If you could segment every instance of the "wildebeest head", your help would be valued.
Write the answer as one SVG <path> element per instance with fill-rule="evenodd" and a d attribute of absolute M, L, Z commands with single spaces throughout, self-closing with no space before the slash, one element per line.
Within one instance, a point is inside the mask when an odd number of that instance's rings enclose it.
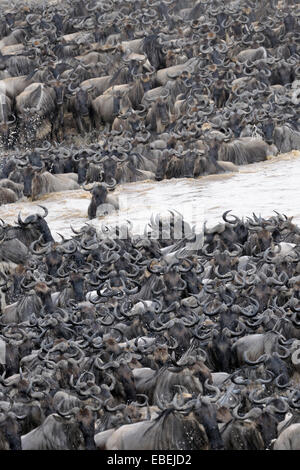
<path fill-rule="evenodd" d="M 37 199 L 38 199 L 39 195 L 43 194 L 45 190 L 44 186 L 45 182 L 44 178 L 43 177 L 43 173 L 45 172 L 45 168 L 40 169 L 39 167 L 39 169 L 35 171 L 32 177 L 31 186 L 31 193 L 32 199 L 33 201 Z"/>
<path fill-rule="evenodd" d="M 111 186 L 106 183 L 101 183 L 97 184 L 91 189 L 92 197 L 90 204 L 88 208 L 88 217 L 91 219 L 96 217 L 97 209 L 100 206 L 106 204 L 106 201 L 108 193 L 108 188 L 114 188 L 116 185 L 116 180 L 113 180 Z"/>
<path fill-rule="evenodd" d="M 248 229 L 243 222 L 239 222 L 234 229 L 235 232 L 237 236 L 237 240 L 239 242 L 237 243 L 244 244 L 248 238 L 249 231 Z"/>
<path fill-rule="evenodd" d="M 11 410 L 5 413 L 1 413 L 0 418 L 0 434 L 1 444 L 5 446 L 3 449 L 10 450 L 22 450 L 21 439 L 21 428 L 16 415 Z"/>
<path fill-rule="evenodd" d="M 46 313 L 52 313 L 54 310 L 54 306 L 52 301 L 51 292 L 50 288 L 43 282 L 37 282 L 35 286 L 35 290 L 37 294 L 40 298 L 41 299 Z"/>
<path fill-rule="evenodd" d="M 80 149 L 74 154 L 73 155 L 72 160 L 72 164 L 73 168 L 70 172 L 75 171 L 78 175 L 78 183 L 81 184 L 86 180 L 87 168 L 88 170 L 89 157 L 91 152 L 87 149 Z"/>
<path fill-rule="evenodd" d="M 85 444 L 85 448 L 88 450 L 95 450 L 96 446 L 94 438 L 95 420 L 95 414 L 92 410 L 87 407 L 82 407 L 79 411 L 76 417 L 79 427 L 80 431 L 82 432 Z"/>
<path fill-rule="evenodd" d="M 133 374 L 130 368 L 127 364 L 120 364 L 119 368 L 117 370 L 117 378 L 119 383 L 121 384 L 123 393 L 121 394 L 124 394 L 123 398 L 127 401 L 132 402 L 130 401 L 136 400 L 136 388 Z"/>
<path fill-rule="evenodd" d="M 163 275 L 163 277 L 164 283 L 167 289 L 165 293 L 164 294 L 164 299 L 167 305 L 171 304 L 172 302 L 177 300 L 178 296 L 178 292 L 185 290 L 186 286 L 186 284 L 181 277 L 181 276 L 178 272 L 174 270 L 170 270 L 169 272 Z"/>
<path fill-rule="evenodd" d="M 189 151 L 184 155 L 183 162 L 183 168 L 184 172 L 183 177 L 189 178 L 193 178 L 194 176 L 195 161 L 197 156 L 195 152 L 191 152 Z"/>
<path fill-rule="evenodd" d="M 33 167 L 37 167 L 39 168 L 43 167 L 43 165 L 42 161 L 41 156 L 36 148 L 35 150 L 28 155 L 28 159 L 30 163 Z"/>
<path fill-rule="evenodd" d="M 157 105 L 156 110 L 156 116 L 160 116 L 158 117 L 160 118 L 162 123 L 165 124 L 168 122 L 168 107 L 166 101 L 159 98 L 156 104 Z"/>
<path fill-rule="evenodd" d="M 232 367 L 231 341 L 231 340 L 226 329 L 222 331 L 213 330 L 213 336 L 211 341 L 208 346 L 211 353 L 212 360 L 214 364 L 214 370 L 224 372 L 230 372 Z"/>
<path fill-rule="evenodd" d="M 43 206 L 38 206 L 41 207 L 44 211 L 44 215 L 42 216 L 38 214 L 31 215 L 27 217 L 23 222 L 19 213 L 18 218 L 18 224 L 22 227 L 26 228 L 30 226 L 30 225 L 35 227 L 34 228 L 38 230 L 38 231 L 42 236 L 45 243 L 52 241 L 54 241 L 53 236 L 52 238 L 51 232 L 47 223 L 45 219 L 46 218 L 48 214 L 48 210 L 47 208 Z"/>
<path fill-rule="evenodd" d="M 290 376 L 287 365 L 277 352 L 273 352 L 268 358 L 265 362 L 265 365 L 266 369 L 272 372 L 276 378 L 275 380 L 278 387 L 282 387 L 286 386 L 289 382 L 289 378 Z"/>
<path fill-rule="evenodd" d="M 14 158 L 10 158 L 8 159 L 3 159 L 4 162 L 3 167 L 1 171 L 1 179 L 4 178 L 8 178 L 11 172 L 16 169 L 17 164 L 15 159 Z"/>
<path fill-rule="evenodd" d="M 164 68 L 166 65 L 165 59 L 165 55 L 160 44 L 159 44 L 157 35 L 155 34 L 151 34 L 153 35 L 146 36 L 143 40 L 143 51 L 146 55 L 150 63 L 156 70 L 162 68 Z"/>
<path fill-rule="evenodd" d="M 91 219 L 96 217 L 97 207 L 103 204 L 105 204 L 108 192 L 106 185 L 105 187 L 102 183 L 94 186 L 91 193 L 92 193 L 92 198 L 90 204 L 88 208 L 88 217 Z"/>
<path fill-rule="evenodd" d="M 10 125 L 14 123 L 16 119 L 15 116 L 14 116 L 10 118 L 11 112 L 9 102 L 8 103 L 9 98 L 6 97 L 1 94 L 0 95 L 0 136 L 2 137 L 4 145 L 8 145 L 8 142 L 10 130 Z"/>
<path fill-rule="evenodd" d="M 90 96 L 88 92 L 88 90 L 85 90 L 80 88 L 74 93 L 73 91 L 74 97 L 74 107 L 77 113 L 82 116 L 89 116 L 90 108 L 89 110 L 90 100 Z"/>
<path fill-rule="evenodd" d="M 215 404 L 211 402 L 208 397 L 198 398 L 195 408 L 195 414 L 198 419 L 204 427 L 209 440 L 210 444 L 212 450 L 219 450 L 224 449 L 224 444 L 219 431 L 217 420 L 217 409 Z"/>
<path fill-rule="evenodd" d="M 58 80 L 52 83 L 54 84 L 52 85 L 55 92 L 56 98 L 56 104 L 59 106 L 63 105 L 64 101 L 65 91 L 65 84 L 61 81 Z"/>
<path fill-rule="evenodd" d="M 261 414 L 258 418 L 257 421 L 257 425 L 264 442 L 267 449 L 273 439 L 276 439 L 278 433 L 277 428 L 278 424 L 278 420 L 271 411 L 268 408 L 264 410 L 263 409 Z"/>
<path fill-rule="evenodd" d="M 267 119 L 269 120 L 264 121 L 261 126 L 263 133 L 265 137 L 265 141 L 268 143 L 272 143 L 273 141 L 273 135 L 275 127 L 275 123 L 271 119 Z"/>
<path fill-rule="evenodd" d="M 77 170 L 78 176 L 78 184 L 83 184 L 86 179 L 87 169 L 87 163 L 85 159 L 83 158 L 82 157 L 79 161 Z"/>
<path fill-rule="evenodd" d="M 178 400 L 175 396 L 173 401 L 175 408 L 179 410 L 192 411 L 198 423 L 204 427 L 206 435 L 208 439 L 209 444 L 209 448 L 213 450 L 220 450 L 224 449 L 224 444 L 219 430 L 217 421 L 218 417 L 218 410 L 215 404 L 215 402 L 218 398 L 220 394 L 219 390 L 215 387 L 211 387 L 215 392 L 215 397 L 201 396 L 200 395 L 195 399 L 190 400 L 184 405 L 179 405 Z"/>
<path fill-rule="evenodd" d="M 112 181 L 111 180 L 116 178 L 116 175 L 117 165 L 120 160 L 114 155 L 110 155 L 112 156 L 108 156 L 104 157 L 101 161 L 101 165 L 103 170 L 103 181 L 108 182 Z"/>
<path fill-rule="evenodd" d="M 94 438 L 95 430 L 95 414 L 96 408 L 92 407 L 88 405 L 86 406 L 76 407 L 68 411 L 62 411 L 61 404 L 57 410 L 57 411 L 64 421 L 68 418 L 68 431 L 66 436 L 68 440 L 68 448 L 73 450 L 74 445 L 78 445 L 78 439 L 83 440 L 83 445 L 86 450 L 95 450 L 96 448 Z"/>
<path fill-rule="evenodd" d="M 274 71 L 271 77 L 272 81 L 272 84 L 279 84 L 284 86 L 288 84 L 293 82 L 293 68 L 287 63 L 281 61 L 278 66 Z"/>
<path fill-rule="evenodd" d="M 70 281 L 72 285 L 74 293 L 74 297 L 77 302 L 80 302 L 85 300 L 84 289 L 84 278 L 82 274 L 78 272 L 71 272 L 70 277 Z"/>
<path fill-rule="evenodd" d="M 26 197 L 30 197 L 32 194 L 32 180 L 34 175 L 34 171 L 32 166 L 30 165 L 26 167 L 23 172 L 24 184 L 24 188 L 23 192 Z"/>
<path fill-rule="evenodd" d="M 171 157 L 169 153 L 169 151 L 165 151 L 161 156 L 158 162 L 156 171 L 155 175 L 155 179 L 158 181 L 160 181 L 165 178 L 166 172 L 167 167 Z"/>
<path fill-rule="evenodd" d="M 63 255 L 57 248 L 57 244 L 53 244 L 49 251 L 48 247 L 40 253 L 37 252 L 34 247 L 31 251 L 34 253 L 36 252 L 37 255 L 45 253 L 45 256 L 43 260 L 45 262 L 49 276 L 55 276 L 57 272 L 57 270 L 61 265 L 63 261 Z"/>

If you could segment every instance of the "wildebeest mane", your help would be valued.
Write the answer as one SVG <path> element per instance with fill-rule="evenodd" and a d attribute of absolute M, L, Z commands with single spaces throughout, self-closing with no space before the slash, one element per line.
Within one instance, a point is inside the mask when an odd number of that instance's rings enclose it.
<path fill-rule="evenodd" d="M 8 61 L 7 63 L 7 67 L 9 71 L 12 76 L 18 76 L 30 74 L 31 68 L 32 70 L 34 64 L 32 60 L 25 56 L 21 55 L 22 56 L 11 56 Z"/>
<path fill-rule="evenodd" d="M 177 411 L 171 406 L 164 410 L 153 420 L 153 424 L 144 432 L 143 437 L 149 439 L 153 445 L 152 449 L 159 450 L 194 450 L 201 449 L 207 445 L 207 437 L 205 440 L 205 432 L 202 427 L 203 433 L 199 432 L 202 426 L 197 421 L 194 415 L 186 416 L 181 412 Z"/>

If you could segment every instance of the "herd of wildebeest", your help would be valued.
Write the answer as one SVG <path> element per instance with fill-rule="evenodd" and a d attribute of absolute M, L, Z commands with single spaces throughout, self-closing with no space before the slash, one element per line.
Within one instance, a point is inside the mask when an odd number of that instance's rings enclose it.
<path fill-rule="evenodd" d="M 227 210 L 217 225 L 199 232 L 176 211 L 170 211 L 170 217 L 152 216 L 142 235 L 133 233 L 130 222 L 115 227 L 87 225 L 56 242 L 46 221 L 49 209 L 37 203 L 37 211 L 24 218 L 20 212 L 14 225 L 0 221 L 0 450 L 300 450 L 300 228 L 286 215 L 277 212 L 265 218 L 254 213 L 241 219 Z M 299 104 L 300 100 L 300 13 L 298 1 L 256 0 L 157 0 L 63 1 L 56 3 L 20 2 L 0 10 L 0 133 L 2 149 L 0 184 L 0 203 L 5 204 L 28 198 L 39 202 L 40 196 L 56 191 L 87 189 L 92 195 L 87 218 L 97 218 L 103 205 L 118 209 L 118 203 L 110 193 L 119 183 L 205 175 L 238 170 L 238 166 L 265 160 L 269 156 L 300 148 Z"/>

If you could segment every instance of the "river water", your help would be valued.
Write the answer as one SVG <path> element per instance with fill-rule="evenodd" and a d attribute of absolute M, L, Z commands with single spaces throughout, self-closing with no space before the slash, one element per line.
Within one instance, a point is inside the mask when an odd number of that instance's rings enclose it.
<path fill-rule="evenodd" d="M 119 185 L 113 193 L 119 200 L 120 210 L 107 216 L 99 217 L 90 221 L 87 217 L 87 211 L 91 195 L 84 190 L 68 191 L 49 194 L 34 202 L 24 198 L 13 204 L 4 205 L 0 207 L 0 217 L 7 223 L 14 223 L 20 211 L 23 218 L 30 214 L 41 211 L 37 204 L 45 206 L 49 211 L 47 221 L 54 238 L 60 240 L 58 233 L 68 236 L 72 234 L 70 225 L 76 229 L 80 228 L 87 222 L 99 227 L 103 224 L 110 226 L 129 220 L 133 223 L 132 233 L 142 233 L 151 216 L 156 214 L 169 215 L 169 210 L 177 210 L 183 215 L 185 220 L 201 230 L 204 220 L 209 227 L 221 221 L 223 212 L 231 208 L 233 214 L 243 217 L 252 216 L 252 213 L 266 217 L 273 215 L 275 210 L 288 216 L 293 216 L 296 223 L 300 224 L 300 150 L 292 152 L 271 158 L 264 162 L 239 167 L 239 172 L 220 175 L 213 175 L 192 179 L 186 178 L 180 179 L 164 180 L 160 182 L 147 181 Z"/>

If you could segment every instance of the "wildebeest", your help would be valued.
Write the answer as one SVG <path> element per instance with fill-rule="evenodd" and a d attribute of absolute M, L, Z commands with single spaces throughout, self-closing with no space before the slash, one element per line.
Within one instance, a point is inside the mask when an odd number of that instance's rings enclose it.
<path fill-rule="evenodd" d="M 28 77 L 24 75 L 24 76 L 15 77 L 11 77 L 0 80 L 0 92 L 12 99 L 16 98 L 20 93 L 22 93 L 25 88 L 31 84 L 31 80 L 27 78 Z"/>
<path fill-rule="evenodd" d="M 273 450 L 300 450 L 300 423 L 294 423 L 296 424 L 292 424 L 282 431 L 275 441 L 273 446 Z"/>
<path fill-rule="evenodd" d="M 42 83 L 37 82 L 32 84 L 25 88 L 23 92 L 16 97 L 16 110 L 18 118 L 18 125 L 20 132 L 24 132 L 24 136 L 29 140 L 39 138 L 40 129 L 47 120 L 51 124 L 55 117 L 54 113 L 56 110 L 56 94 L 53 88 L 49 87 Z"/>
<path fill-rule="evenodd" d="M 27 166 L 24 171 L 24 195 L 28 197 L 32 197 L 32 200 L 37 200 L 41 196 L 48 193 L 69 190 L 73 190 L 81 188 L 78 183 L 78 175 L 75 173 L 52 174 L 44 169 L 35 169 L 31 166 Z"/>
<path fill-rule="evenodd" d="M 94 412 L 87 406 L 78 407 L 66 412 L 60 411 L 60 414 L 50 414 L 41 425 L 21 437 L 22 450 L 80 450 L 87 449 L 92 450 L 96 449 L 94 438 L 94 431 L 95 423 Z"/>
<path fill-rule="evenodd" d="M 218 154 L 218 159 L 225 161 L 229 161 L 237 165 L 242 165 L 266 160 L 271 151 L 269 145 L 263 141 L 259 139 L 245 137 L 243 138 L 236 139 L 228 143 L 224 143 L 220 146 Z"/>
<path fill-rule="evenodd" d="M 92 127 L 93 120 L 92 109 L 92 101 L 90 93 L 92 87 L 85 88 L 75 87 L 74 89 L 69 86 L 68 89 L 71 95 L 69 99 L 68 106 L 69 111 L 72 113 L 76 126 L 78 133 L 82 135 L 87 131 L 91 131 Z"/>
<path fill-rule="evenodd" d="M 112 90 L 111 92 L 105 93 L 96 98 L 92 102 L 93 118 L 95 126 L 104 125 L 107 123 L 112 124 L 114 120 L 118 115 L 120 113 L 124 113 L 133 106 L 129 98 L 126 94 L 124 95 L 119 91 Z"/>
<path fill-rule="evenodd" d="M 10 179 L 6 178 L 2 179 L 0 179 L 0 187 L 4 189 L 5 188 L 9 189 L 15 193 L 18 199 L 22 197 L 23 195 L 23 184 L 20 184 L 16 183 Z"/>
<path fill-rule="evenodd" d="M 23 418 L 22 417 L 18 417 L 15 413 L 9 410 L 1 413 L 0 418 L 0 446 L 1 450 L 22 450 L 21 443 L 21 438 L 20 434 L 21 428 L 18 420 Z"/>
<path fill-rule="evenodd" d="M 237 406 L 233 413 L 234 418 L 222 426 L 221 430 L 221 434 L 224 444 L 226 450 L 263 450 L 270 447 L 271 441 L 275 437 L 277 436 L 277 428 L 279 420 L 274 416 L 276 412 L 274 408 L 274 412 L 270 406 L 265 409 L 261 409 L 257 407 L 252 408 L 250 411 L 243 416 L 239 416 L 237 412 Z"/>
<path fill-rule="evenodd" d="M 158 417 L 150 421 L 143 421 L 129 425 L 124 425 L 112 432 L 105 431 L 96 435 L 95 440 L 98 449 L 107 450 L 169 450 L 173 449 L 194 450 L 223 449 L 223 443 L 217 425 L 217 411 L 207 397 L 198 398 L 189 408 L 187 404 L 181 407 L 178 405 L 168 407 L 158 415 Z"/>
<path fill-rule="evenodd" d="M 280 346 L 279 341 L 280 338 L 276 332 L 270 331 L 264 334 L 258 334 L 246 335 L 241 338 L 237 339 L 232 348 L 232 352 L 238 365 L 243 365 L 247 359 L 254 362 L 260 358 L 265 354 L 269 355 L 277 351 L 279 346 Z"/>
<path fill-rule="evenodd" d="M 80 83 L 80 87 L 82 90 L 86 90 L 90 91 L 90 95 L 92 99 L 94 99 L 102 94 L 111 86 L 110 84 L 112 77 L 112 76 L 108 75 L 110 76 L 106 76 L 91 78 Z"/>
<path fill-rule="evenodd" d="M 180 413 L 173 410 L 167 410 L 159 415 L 154 421 L 143 421 L 128 425 L 124 425 L 113 432 L 104 431 L 103 433 L 96 434 L 95 439 L 96 447 L 101 450 L 129 450 L 136 449 L 148 450 L 152 449 L 159 450 L 181 449 L 186 450 L 209 449 L 209 443 L 203 427 L 197 421 L 194 417 L 181 416 Z M 173 430 L 170 435 L 162 432 L 162 422 L 167 429 Z M 191 440 L 185 438 L 188 434 L 192 436 Z M 181 433 L 183 429 L 185 436 Z"/>
<path fill-rule="evenodd" d="M 113 180 L 111 186 L 106 183 L 101 183 L 94 185 L 91 190 L 92 198 L 90 204 L 88 208 L 88 215 L 89 219 L 95 218 L 97 214 L 104 215 L 119 208 L 119 204 L 115 197 L 108 195 L 108 188 L 112 189 L 116 186 L 116 182 L 117 181 Z"/>
<path fill-rule="evenodd" d="M 294 149 L 300 149 L 300 132 L 289 125 L 285 125 L 281 126 L 275 126 L 273 134 L 273 139 L 274 143 L 280 152 L 283 153 L 288 152 Z"/>
<path fill-rule="evenodd" d="M 237 54 L 236 58 L 239 62 L 243 63 L 247 61 L 249 62 L 253 62 L 260 59 L 265 59 L 267 56 L 267 52 L 265 48 L 263 47 L 259 47 L 255 49 L 247 49 L 243 50 Z"/>
<path fill-rule="evenodd" d="M 8 147 L 11 130 L 11 126 L 16 122 L 16 118 L 13 114 L 13 104 L 11 99 L 4 93 L 0 92 L 0 136 L 4 145 Z"/>
<path fill-rule="evenodd" d="M 0 187 L 0 205 L 13 203 L 17 201 L 18 199 L 18 197 L 16 193 L 11 189 L 4 187 Z"/>

